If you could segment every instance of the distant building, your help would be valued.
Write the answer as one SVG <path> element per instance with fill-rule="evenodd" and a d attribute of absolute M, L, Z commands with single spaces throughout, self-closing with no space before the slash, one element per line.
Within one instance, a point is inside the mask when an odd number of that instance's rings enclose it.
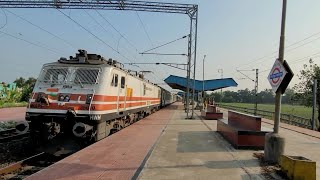
<path fill-rule="evenodd" d="M 3 82 L 0 84 L 0 99 L 4 98 L 8 97 L 7 96 L 6 92 L 11 91 L 13 91 L 17 89 L 16 83 L 13 83 L 7 84 Z"/>

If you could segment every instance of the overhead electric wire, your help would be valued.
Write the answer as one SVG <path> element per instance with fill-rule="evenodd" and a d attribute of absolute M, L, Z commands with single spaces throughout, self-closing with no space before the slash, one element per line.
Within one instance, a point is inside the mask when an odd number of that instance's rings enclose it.
<path fill-rule="evenodd" d="M 152 46 L 153 48 L 154 46 L 148 33 L 146 30 L 145 26 L 140 17 L 137 11 L 135 11 L 138 18 L 140 22 L 140 24 L 141 24 L 144 31 Z"/>
<path fill-rule="evenodd" d="M 1 29 L 2 29 L 6 26 L 8 22 L 8 18 L 6 13 L 4 9 L 1 8 L 1 11 L 2 9 L 4 16 L 5 14 L 5 22 L 0 28 Z"/>
<path fill-rule="evenodd" d="M 57 9 L 57 10 L 69 19 L 79 26 L 94 37 L 98 40 L 104 44 L 112 50 L 118 54 L 122 57 L 129 62 L 133 63 L 132 62 L 129 58 L 128 58 L 122 54 L 118 51 L 116 50 L 110 45 L 96 35 L 90 31 L 90 30 L 86 28 L 75 20 L 71 18 L 71 17 L 62 12 L 61 10 Z"/>
<path fill-rule="evenodd" d="M 319 57 L 320 55 L 320 51 L 318 52 L 317 52 L 311 55 L 305 56 L 304 57 L 293 60 L 292 60 L 290 64 L 294 64 L 298 63 L 302 61 L 309 60 L 311 58 Z M 266 69 L 259 72 L 262 73 L 272 70 L 271 69 L 271 68 Z"/>
<path fill-rule="evenodd" d="M 265 57 L 270 57 L 270 55 L 278 53 L 278 51 L 275 51 L 271 53 L 262 57 L 255 59 L 252 60 L 247 63 L 243 64 L 238 67 L 241 67 L 246 66 L 250 64 L 259 62 L 261 60 L 267 58 Z M 320 32 L 316 32 L 318 33 L 315 33 L 301 40 L 295 42 L 285 47 L 286 48 L 288 48 L 300 43 L 315 36 L 320 34 Z M 301 47 L 314 41 L 320 39 L 320 37 L 319 37 L 315 39 L 303 44 L 298 46 L 291 49 L 286 50 L 286 52 L 289 52 L 300 47 Z"/>
<path fill-rule="evenodd" d="M 129 45 L 133 47 L 136 51 L 137 52 L 138 52 L 137 48 L 122 34 L 119 30 L 115 28 L 111 22 L 106 18 L 97 10 L 95 10 L 98 15 L 108 23 L 121 37 L 126 40 Z"/>
<path fill-rule="evenodd" d="M 77 49 L 76 47 L 71 44 L 71 43 L 60 37 L 45 29 L 37 25 L 25 18 L 15 13 L 13 13 L 13 12 L 6 9 L 5 11 L 6 11 L 12 14 L 26 22 L 43 31 L 62 41 L 70 46 L 75 49 Z"/>
<path fill-rule="evenodd" d="M 86 28 L 82 25 L 73 19 L 69 16 L 67 15 L 59 9 L 56 9 L 66 17 L 72 21 L 86 31 L 101 42 L 107 46 L 111 49 L 119 54 L 120 54 L 120 52 L 115 50 L 114 48 L 100 38 L 94 34 L 88 29 Z"/>
<path fill-rule="evenodd" d="M 62 12 L 61 10 L 57 9 L 57 10 L 69 19 L 79 26 L 94 37 L 98 40 L 104 44 L 112 50 L 128 61 L 131 62 L 132 62 L 131 60 L 122 54 L 120 52 L 116 50 L 110 45 L 103 40 L 93 33 L 88 29 L 73 19 L 69 16 Z"/>
<path fill-rule="evenodd" d="M 105 32 L 110 33 L 105 27 L 100 24 L 102 23 L 100 23 L 91 15 L 85 10 L 84 11 L 95 23 L 99 25 L 99 27 L 101 27 Z"/>
<path fill-rule="evenodd" d="M 112 32 L 108 30 L 103 26 L 91 15 L 86 11 L 85 11 L 88 16 L 97 24 L 108 34 L 112 33 L 110 34 L 112 34 L 112 38 L 116 41 L 120 41 L 118 40 L 113 36 Z M 113 25 L 110 23 L 108 24 L 113 27 L 115 31 L 119 33 L 121 37 L 124 37 L 120 32 L 119 30 L 115 29 Z M 128 52 L 132 53 L 131 51 L 124 46 L 123 48 Z M 118 47 L 116 51 L 120 51 L 118 49 Z M 129 45 L 130 45 L 128 40 L 127 40 Z"/>
<path fill-rule="evenodd" d="M 59 9 L 59 11 L 75 23 L 92 35 L 100 41 L 102 42 L 114 51 L 118 53 L 119 55 L 123 57 L 128 61 L 132 63 L 132 61 L 128 58 L 123 55 L 117 50 L 116 50 L 100 38 L 98 37 L 89 30 L 73 19 L 72 18 L 61 11 Z M 104 31 L 108 32 L 97 20 L 86 11 L 85 11 L 87 15 L 99 25 Z M 97 11 L 100 16 L 104 18 L 120 35 L 120 36 L 125 37 L 119 32 L 121 31 L 119 31 L 109 22 Z M 157 77 L 158 76 L 152 75 L 156 78 L 154 79 L 158 79 L 162 81 L 162 80 Z M 143 70 L 140 66 L 139 68 L 142 70 Z M 127 40 L 128 42 L 130 41 L 128 40 Z"/>
<path fill-rule="evenodd" d="M 150 43 L 152 48 L 154 48 L 154 45 L 150 37 L 148 32 L 147 31 L 143 22 L 139 15 L 139 14 L 136 10 L 135 12 L 137 16 L 141 26 L 143 27 L 141 28 L 145 31 L 144 32 L 146 35 Z M 162 76 L 165 76 L 165 74 L 161 68 L 160 71 L 162 74 Z M 156 53 L 158 53 L 157 50 Z M 161 59 L 160 62 L 162 62 Z M 154 69 L 153 67 L 152 69 Z"/>
<path fill-rule="evenodd" d="M 126 38 L 125 38 L 123 34 L 118 30 L 105 18 L 97 11 L 96 11 L 113 29 L 118 33 L 119 33 L 120 36 L 126 40 L 129 45 L 130 45 L 130 41 Z M 86 11 L 85 11 L 89 17 L 95 21 L 97 25 L 98 24 L 105 32 L 108 32 L 97 20 Z M 158 77 L 153 74 L 151 75 L 155 77 L 155 79 L 158 79 L 162 81 L 162 80 L 158 78 Z M 132 45 L 131 45 L 136 51 L 136 52 L 138 51 L 137 48 L 136 48 Z M 126 48 L 124 48 L 128 51 L 126 52 L 132 53 Z M 139 69 L 144 70 L 141 67 L 137 66 Z M 135 59 L 137 58 L 133 56 L 134 60 Z"/>
<path fill-rule="evenodd" d="M 44 46 L 37 44 L 27 40 L 13 35 L 2 31 L 0 31 L 0 33 L 2 33 L 13 38 L 20 40 L 35 46 L 46 49 L 47 50 L 60 55 L 62 53 L 53 50 Z"/>

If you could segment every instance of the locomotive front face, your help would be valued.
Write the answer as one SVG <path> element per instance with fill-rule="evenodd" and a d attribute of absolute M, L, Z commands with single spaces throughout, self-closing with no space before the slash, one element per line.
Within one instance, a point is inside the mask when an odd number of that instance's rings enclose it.
<path fill-rule="evenodd" d="M 31 120 L 31 130 L 37 133 L 46 140 L 51 139 L 59 134 L 70 134 L 73 128 L 80 133 L 81 127 L 74 127 L 75 124 L 92 120 L 101 120 L 101 115 L 97 114 L 95 110 L 96 106 L 92 105 L 94 96 L 99 90 L 99 84 L 100 82 L 99 77 L 103 74 L 102 71 L 106 69 L 106 67 L 85 65 L 65 65 L 57 63 L 53 63 L 44 66 L 38 78 L 35 86 L 33 90 L 32 96 L 29 102 L 26 114 L 26 120 Z"/>
<path fill-rule="evenodd" d="M 30 100 L 27 112 L 28 112 L 27 117 L 30 117 L 41 114 L 46 115 L 54 114 L 56 116 L 73 116 L 77 114 L 89 114 L 91 110 L 94 110 L 94 106 L 90 106 L 93 99 L 93 97 L 97 90 L 97 86 L 99 83 L 99 77 L 102 71 L 102 69 L 98 67 L 72 66 L 66 66 L 48 65 L 44 66 L 33 91 L 32 97 Z"/>
<path fill-rule="evenodd" d="M 66 134 L 79 138 L 84 138 L 97 141 L 109 135 L 111 132 L 116 131 L 133 123 L 142 117 L 153 112 L 159 108 L 161 95 L 159 87 L 142 78 L 137 75 L 130 74 L 129 71 L 123 69 L 123 65 L 112 59 L 106 60 L 99 55 L 93 54 L 88 54 L 84 51 L 80 50 L 75 58 L 71 56 L 69 61 L 62 57 L 58 62 L 44 65 L 33 90 L 32 96 L 29 102 L 26 114 L 26 120 L 31 121 L 30 130 L 47 140 L 59 136 L 61 137 Z"/>

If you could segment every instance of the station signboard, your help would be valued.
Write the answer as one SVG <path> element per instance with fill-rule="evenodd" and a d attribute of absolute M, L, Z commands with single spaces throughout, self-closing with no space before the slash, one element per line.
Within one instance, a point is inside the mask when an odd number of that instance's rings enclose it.
<path fill-rule="evenodd" d="M 293 73 L 285 60 L 283 64 L 278 60 L 276 60 L 268 76 L 268 80 L 271 86 L 273 91 L 276 92 L 280 91 L 283 94 L 285 91 L 293 76 Z"/>

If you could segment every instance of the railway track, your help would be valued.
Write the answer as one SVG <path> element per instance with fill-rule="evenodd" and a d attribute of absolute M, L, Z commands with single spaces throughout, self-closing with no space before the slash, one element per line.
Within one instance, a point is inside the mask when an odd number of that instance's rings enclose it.
<path fill-rule="evenodd" d="M 0 170 L 0 179 L 6 180 L 9 179 L 14 180 L 18 180 L 23 179 L 47 167 L 67 156 L 59 157 L 58 157 L 42 152 L 41 153 L 34 155 L 23 160 L 19 161 L 1 169 Z"/>
<path fill-rule="evenodd" d="M 14 128 L 10 129 L 9 129 L 2 131 L 0 131 L 0 143 L 3 143 L 10 142 L 10 141 L 19 139 L 29 136 L 29 132 L 23 133 L 22 134 L 17 132 L 18 131 Z"/>

